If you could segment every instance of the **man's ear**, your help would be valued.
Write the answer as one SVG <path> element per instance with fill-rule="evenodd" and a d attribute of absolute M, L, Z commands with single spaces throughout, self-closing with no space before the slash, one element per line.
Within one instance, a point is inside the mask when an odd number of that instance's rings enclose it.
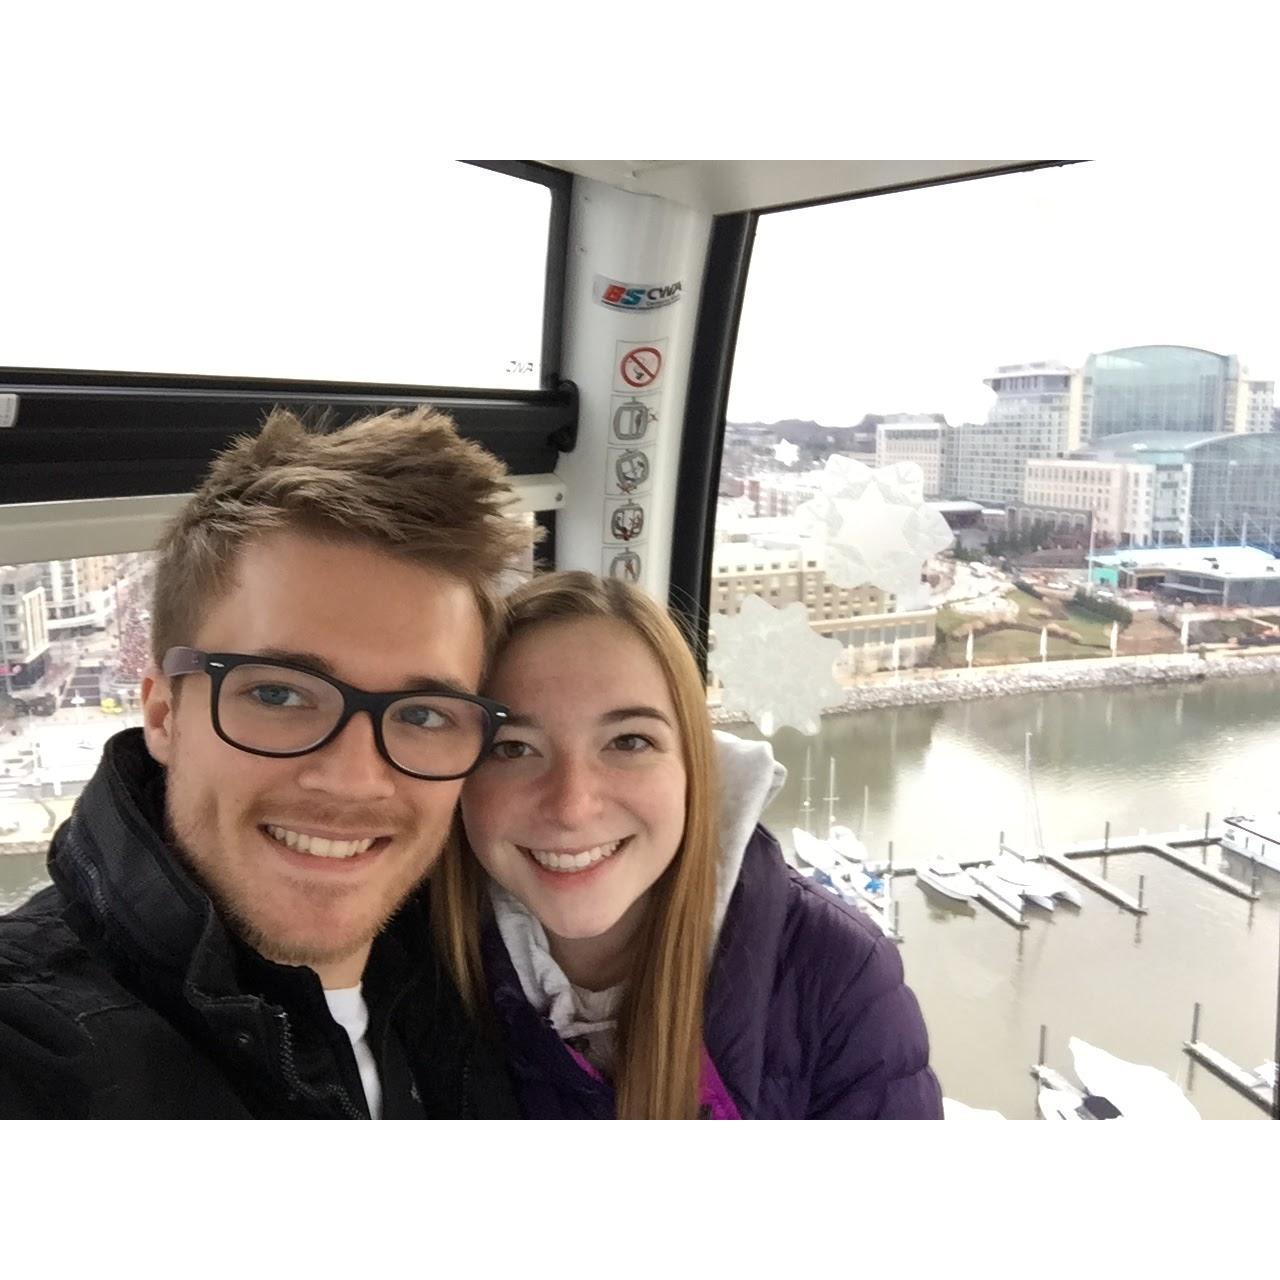
<path fill-rule="evenodd" d="M 149 752 L 158 763 L 168 766 L 170 760 L 174 728 L 173 724 L 175 687 L 172 680 L 152 663 L 144 676 L 141 685 L 144 736 Z"/>

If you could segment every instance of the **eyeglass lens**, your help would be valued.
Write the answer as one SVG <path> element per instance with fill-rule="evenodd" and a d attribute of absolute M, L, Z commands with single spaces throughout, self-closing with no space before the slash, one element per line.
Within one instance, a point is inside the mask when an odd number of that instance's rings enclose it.
<path fill-rule="evenodd" d="M 303 752 L 323 741 L 338 723 L 345 705 L 340 691 L 322 679 L 286 668 L 245 664 L 227 671 L 219 691 L 218 714 L 223 733 L 239 746 L 272 753 Z M 390 704 L 383 713 L 381 729 L 387 752 L 396 764 L 414 773 L 444 775 L 463 773 L 475 763 L 486 737 L 487 714 L 480 705 L 447 695 L 409 695 Z"/>

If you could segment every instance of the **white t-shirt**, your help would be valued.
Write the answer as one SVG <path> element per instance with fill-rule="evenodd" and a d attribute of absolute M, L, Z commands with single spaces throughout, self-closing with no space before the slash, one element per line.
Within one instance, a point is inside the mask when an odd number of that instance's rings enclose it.
<path fill-rule="evenodd" d="M 332 1017 L 347 1033 L 351 1042 L 364 1089 L 371 1117 L 381 1119 L 382 1091 L 375 1061 L 366 1039 L 369 1018 L 367 1005 L 362 996 L 362 985 L 353 988 L 325 990 L 324 994 Z"/>

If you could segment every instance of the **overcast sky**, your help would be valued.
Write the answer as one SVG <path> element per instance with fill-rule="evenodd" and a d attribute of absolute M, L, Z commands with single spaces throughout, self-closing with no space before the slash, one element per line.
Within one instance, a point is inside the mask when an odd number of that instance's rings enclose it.
<path fill-rule="evenodd" d="M 760 223 L 751 263 L 729 405 L 730 422 L 812 419 L 830 425 L 857 422 L 865 413 L 943 412 L 951 422 L 982 420 L 994 396 L 981 382 L 1001 364 L 1050 359 L 1076 367 L 1094 350 L 1169 343 L 1236 354 L 1255 376 L 1274 378 L 1280 366 L 1280 206 L 1271 166 L 1258 159 L 1195 163 L 1184 159 L 1180 167 L 1104 161 L 997 177 L 765 216 Z"/>
<path fill-rule="evenodd" d="M 7 260 L 0 320 L 0 364 L 500 386 L 534 386 L 549 198 L 545 188 L 449 161 L 422 160 L 397 176 L 393 198 L 359 183 L 313 192 L 316 157 L 302 142 L 284 152 L 264 144 L 237 154 L 237 182 L 209 181 L 225 137 L 174 154 L 168 165 L 128 167 L 87 132 L 74 161 L 53 166 L 27 197 L 3 209 L 5 243 L 24 246 Z M 1280 205 L 1268 164 L 1240 159 L 1173 166 L 1103 161 L 947 185 L 762 217 L 752 259 L 729 406 L 730 421 L 812 419 L 834 425 L 856 422 L 866 413 L 944 413 L 951 422 L 982 420 L 993 396 L 982 382 L 999 364 L 1048 359 L 1079 365 L 1091 350 L 1169 342 L 1237 354 L 1256 376 L 1275 377 L 1280 368 L 1280 239 L 1275 230 Z"/>

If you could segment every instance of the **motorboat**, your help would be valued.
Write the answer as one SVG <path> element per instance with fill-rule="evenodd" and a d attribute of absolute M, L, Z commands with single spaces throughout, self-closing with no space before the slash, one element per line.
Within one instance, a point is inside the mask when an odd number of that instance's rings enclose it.
<path fill-rule="evenodd" d="M 1224 818 L 1222 847 L 1276 870 L 1280 870 L 1280 814 L 1257 817 L 1239 815 Z"/>
<path fill-rule="evenodd" d="M 934 857 L 916 871 L 916 879 L 922 885 L 950 899 L 967 902 L 977 898 L 980 886 L 956 861 L 942 857 Z"/>

